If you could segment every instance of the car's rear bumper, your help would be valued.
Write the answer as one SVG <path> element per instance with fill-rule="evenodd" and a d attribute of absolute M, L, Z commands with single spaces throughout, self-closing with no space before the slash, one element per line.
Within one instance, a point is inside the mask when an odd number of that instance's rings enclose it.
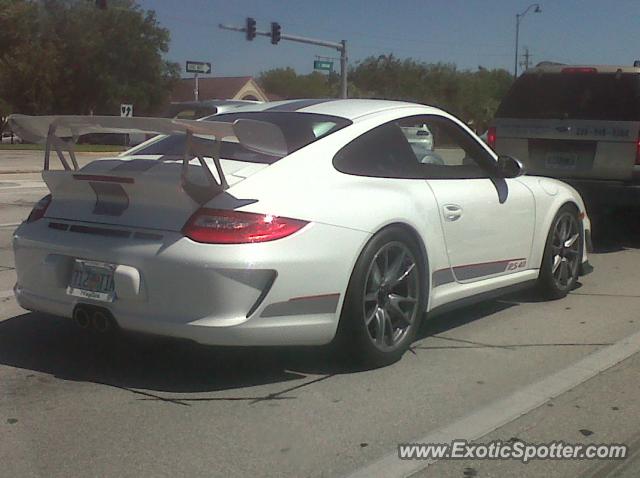
<path fill-rule="evenodd" d="M 591 210 L 598 209 L 604 207 L 620 207 L 620 206 L 640 208 L 640 181 L 626 182 L 620 181 L 598 180 L 574 179 L 562 179 L 575 188 L 582 196 L 587 206 Z"/>
<path fill-rule="evenodd" d="M 335 334 L 344 294 L 357 253 L 368 238 L 367 233 L 314 223 L 290 237 L 267 243 L 238 245 L 215 245 L 195 243 L 178 233 L 163 232 L 154 239 L 123 238 L 50 229 L 48 218 L 19 227 L 14 235 L 17 282 L 15 289 L 17 301 L 24 308 L 70 318 L 79 303 L 106 307 L 122 329 L 189 339 L 203 344 L 222 345 L 308 345 L 328 343 Z M 128 275 L 115 276 L 117 299 L 110 303 L 68 295 L 67 290 L 72 264 L 76 258 L 123 265 L 139 279 L 139 286 L 131 286 Z"/>

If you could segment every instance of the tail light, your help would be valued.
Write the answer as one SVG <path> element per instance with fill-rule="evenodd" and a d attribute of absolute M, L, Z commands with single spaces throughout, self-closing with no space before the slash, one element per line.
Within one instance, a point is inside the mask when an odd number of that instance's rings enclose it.
<path fill-rule="evenodd" d="M 42 218 L 45 214 L 45 213 L 51 202 L 52 198 L 51 193 L 38 201 L 35 205 L 27 218 L 26 222 L 31 223 L 29 222 L 34 222 Z"/>
<path fill-rule="evenodd" d="M 220 244 L 235 244 L 265 242 L 274 240 L 289 236 L 304 227 L 308 222 L 295 219 L 246 212 L 201 208 L 192 215 L 183 228 L 182 232 L 187 237 L 197 242 Z"/>
<path fill-rule="evenodd" d="M 490 148 L 494 149 L 495 151 L 497 135 L 496 132 L 496 128 L 497 127 L 493 126 L 489 128 L 487 134 L 487 142 Z"/>
<path fill-rule="evenodd" d="M 636 152 L 635 165 L 640 166 L 640 131 L 638 137 L 638 138 L 636 141 Z"/>

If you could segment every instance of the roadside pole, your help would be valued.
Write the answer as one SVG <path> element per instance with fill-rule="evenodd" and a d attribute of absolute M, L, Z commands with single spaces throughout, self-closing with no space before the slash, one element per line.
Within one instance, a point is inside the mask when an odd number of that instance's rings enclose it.
<path fill-rule="evenodd" d="M 347 91 L 347 61 L 348 61 L 346 49 L 346 40 L 342 40 L 341 43 L 342 47 L 340 50 L 341 55 L 340 56 L 341 78 L 341 98 L 348 98 Z"/>
<path fill-rule="evenodd" d="M 195 101 L 199 101 L 199 74 L 201 73 L 206 75 L 211 73 L 212 69 L 211 63 L 207 62 L 187 60 L 186 63 L 185 69 L 187 73 L 194 73 L 194 88 L 193 92 Z"/>

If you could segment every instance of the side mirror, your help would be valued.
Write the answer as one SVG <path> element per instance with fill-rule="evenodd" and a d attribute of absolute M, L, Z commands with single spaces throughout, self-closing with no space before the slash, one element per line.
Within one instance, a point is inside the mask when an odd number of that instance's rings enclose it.
<path fill-rule="evenodd" d="M 496 165 L 496 168 L 501 178 L 515 178 L 524 175 L 526 171 L 524 165 L 518 160 L 510 156 L 504 155 L 499 155 Z"/>

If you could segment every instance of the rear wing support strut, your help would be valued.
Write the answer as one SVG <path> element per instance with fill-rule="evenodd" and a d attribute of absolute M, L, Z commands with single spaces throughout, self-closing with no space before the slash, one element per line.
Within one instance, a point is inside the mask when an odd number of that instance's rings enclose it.
<path fill-rule="evenodd" d="M 185 149 L 183 158 L 181 174 L 181 183 L 183 188 L 188 195 L 198 203 L 203 204 L 211 199 L 220 192 L 229 188 L 229 186 L 220 163 L 221 139 L 217 137 L 214 139 L 212 151 L 208 151 L 206 147 L 198 143 L 193 140 L 193 131 L 187 128 Z M 193 157 L 197 158 L 206 175 L 209 182 L 209 186 L 203 186 L 190 182 L 188 178 L 189 164 Z M 218 177 L 218 179 L 214 176 L 211 170 L 205 161 L 204 157 L 212 157 Z"/>
<path fill-rule="evenodd" d="M 49 127 L 46 142 L 44 160 L 44 165 L 43 169 L 46 171 L 49 170 L 50 162 L 50 156 L 52 145 L 55 150 L 60 161 L 65 170 L 69 171 L 71 168 L 67 160 L 64 155 L 64 151 L 68 153 L 72 163 L 74 171 L 78 171 L 79 167 L 75 153 L 75 138 L 71 141 L 65 141 L 55 135 L 57 125 L 53 122 Z"/>

